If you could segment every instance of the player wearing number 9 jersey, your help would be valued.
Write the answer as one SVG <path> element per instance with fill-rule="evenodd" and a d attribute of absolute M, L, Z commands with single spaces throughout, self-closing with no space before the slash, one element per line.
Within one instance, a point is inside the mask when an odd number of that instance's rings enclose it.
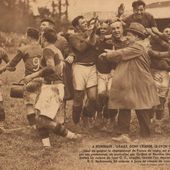
<path fill-rule="evenodd" d="M 40 62 L 42 55 L 42 51 L 41 47 L 38 42 L 39 36 L 39 31 L 33 28 L 28 28 L 26 33 L 27 37 L 28 38 L 30 43 L 27 45 L 21 47 L 17 50 L 17 54 L 16 55 L 9 63 L 7 67 L 7 69 L 12 67 L 16 67 L 17 64 L 21 61 L 25 62 L 24 63 L 25 69 L 25 76 L 29 75 L 40 70 Z M 37 78 L 33 80 L 26 85 L 25 84 L 24 98 L 24 102 L 26 106 L 27 118 L 30 126 L 35 126 L 35 113 L 34 106 L 37 95 L 38 94 L 38 90 L 41 84 L 42 80 L 41 78 Z"/>

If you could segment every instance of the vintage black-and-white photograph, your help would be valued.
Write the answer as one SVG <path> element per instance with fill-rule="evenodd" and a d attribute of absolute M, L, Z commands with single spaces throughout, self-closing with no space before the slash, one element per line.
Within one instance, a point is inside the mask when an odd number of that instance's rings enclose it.
<path fill-rule="evenodd" d="M 0 170 L 122 170 L 141 170 L 145 169 L 168 170 L 170 163 L 170 64 L 170 0 L 0 0 L 0 130 Z"/>

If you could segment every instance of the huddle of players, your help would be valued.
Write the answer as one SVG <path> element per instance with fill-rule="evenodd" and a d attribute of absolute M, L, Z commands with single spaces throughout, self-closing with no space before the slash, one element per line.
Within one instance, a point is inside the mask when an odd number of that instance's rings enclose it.
<path fill-rule="evenodd" d="M 72 81 L 73 85 L 73 102 L 72 117 L 75 125 L 79 125 L 82 119 L 83 126 L 90 127 L 93 123 L 94 117 L 99 124 L 104 120 L 103 129 L 107 129 L 110 128 L 109 124 L 114 125 L 119 110 L 108 109 L 107 105 L 108 99 L 108 95 L 111 84 L 111 80 L 114 73 L 115 65 L 98 60 L 98 56 L 106 50 L 115 50 L 127 47 L 129 43 L 124 33 L 123 23 L 119 20 L 115 20 L 111 23 L 105 22 L 101 22 L 96 18 L 92 19 L 88 24 L 83 16 L 78 16 L 71 22 L 76 32 L 71 34 L 66 34 L 65 36 L 57 35 L 55 31 L 55 25 L 52 20 L 46 19 L 41 21 L 40 32 L 33 28 L 27 28 L 27 37 L 29 41 L 29 44 L 19 48 L 15 57 L 10 62 L 6 53 L 2 48 L 1 51 L 2 55 L 0 55 L 7 64 L 6 66 L 0 69 L 1 73 L 6 70 L 14 71 L 17 64 L 23 59 L 25 66 L 25 76 L 23 80 L 25 84 L 24 101 L 26 106 L 27 118 L 30 125 L 34 127 L 37 126 L 44 146 L 50 146 L 49 133 L 52 131 L 58 135 L 65 136 L 71 139 L 76 139 L 81 136 L 72 132 L 65 128 L 65 126 L 55 120 L 56 114 L 66 95 L 63 93 L 67 91 L 71 94 L 69 87 L 71 86 L 68 81 L 63 79 L 68 79 Z M 169 68 L 169 60 L 167 52 L 169 46 L 170 32 L 170 28 L 165 28 L 162 34 L 158 33 L 151 25 L 148 30 L 151 44 L 153 50 L 150 50 L 153 72 L 153 76 L 158 87 L 158 93 L 160 97 L 160 104 L 156 110 L 156 118 L 161 119 L 163 114 L 164 106 L 168 92 L 169 84 L 169 78 L 168 74 Z M 65 76 L 63 71 L 68 63 L 72 65 L 70 74 Z M 2 103 L 0 113 L 1 123 L 6 118 Z M 167 55 L 164 59 L 160 59 L 161 56 Z M 86 96 L 86 101 L 84 104 L 85 94 Z M 137 7 L 141 7 L 140 3 Z M 36 114 L 36 110 L 38 110 L 38 114 Z M 97 110 L 97 118 L 95 116 Z M 148 43 L 145 47 L 148 48 Z M 159 53 L 163 51 L 166 53 Z"/>
<path fill-rule="evenodd" d="M 29 123 L 33 128 L 37 128 L 42 139 L 43 146 L 50 146 L 49 135 L 51 131 L 59 135 L 66 137 L 70 139 L 76 139 L 81 136 L 70 131 L 61 123 L 55 121 L 56 114 L 60 107 L 64 98 L 63 70 L 64 66 L 64 59 L 62 54 L 60 50 L 54 46 L 57 39 L 56 35 L 56 31 L 49 26 L 54 26 L 54 23 L 50 20 L 46 19 L 41 21 L 41 32 L 33 28 L 28 28 L 26 33 L 27 37 L 29 43 L 19 48 L 15 57 L 10 61 L 5 58 L 6 53 L 3 55 L 1 55 L 7 64 L 3 67 L 1 67 L 1 72 L 8 70 L 9 71 L 15 71 L 15 68 L 20 61 L 23 60 L 25 67 L 25 77 L 21 80 L 25 83 L 24 90 L 24 102 L 26 106 L 27 119 Z M 3 113 L 2 122 L 5 120 L 5 111 Z M 5 130 L 1 125 L 1 130 Z"/>
<path fill-rule="evenodd" d="M 85 126 L 91 126 L 93 118 L 97 110 L 97 120 L 104 120 L 104 126 L 102 129 L 112 130 L 111 128 L 115 123 L 117 115 L 119 111 L 115 109 L 109 109 L 107 106 L 108 99 L 108 95 L 111 85 L 111 81 L 114 74 L 115 64 L 101 61 L 97 58 L 100 54 L 107 50 L 116 50 L 124 48 L 129 46 L 129 42 L 126 36 L 124 36 L 124 32 L 123 23 L 119 19 L 114 21 L 110 24 L 104 22 L 100 24 L 99 30 L 97 29 L 98 25 L 94 18 L 93 27 L 91 24 L 89 29 L 87 22 L 83 16 L 78 16 L 73 20 L 72 24 L 75 29 L 75 34 L 71 35 L 67 38 L 69 42 L 75 56 L 72 68 L 73 70 L 73 84 L 74 88 L 73 111 L 73 120 L 75 124 L 79 124 L 80 118 Z M 143 19 L 140 21 L 144 23 L 139 23 L 139 20 L 132 18 L 134 14 L 125 21 L 128 26 L 128 21 L 132 23 L 136 22 L 142 25 L 146 25 L 147 30 L 146 35 L 147 39 L 143 42 L 145 47 L 149 53 L 151 60 L 151 66 L 154 80 L 157 86 L 158 94 L 160 98 L 160 105 L 150 111 L 151 113 L 151 119 L 156 111 L 156 117 L 157 127 L 155 127 L 155 131 L 160 132 L 161 131 L 160 124 L 163 114 L 165 101 L 168 93 L 169 85 L 169 55 L 168 51 L 169 43 L 169 28 L 164 29 L 163 33 L 159 32 L 156 27 L 155 22 L 152 16 L 147 13 L 146 12 L 146 16 L 142 14 Z M 136 8 L 140 10 L 141 6 L 144 8 L 143 2 L 140 1 Z M 85 104 L 83 104 L 85 92 L 87 97 Z M 148 22 L 149 20 L 153 20 L 152 22 Z M 155 47 L 155 46 L 159 46 L 159 49 Z M 112 126 L 107 126 L 110 124 Z M 108 35 L 113 34 L 110 36 Z"/>

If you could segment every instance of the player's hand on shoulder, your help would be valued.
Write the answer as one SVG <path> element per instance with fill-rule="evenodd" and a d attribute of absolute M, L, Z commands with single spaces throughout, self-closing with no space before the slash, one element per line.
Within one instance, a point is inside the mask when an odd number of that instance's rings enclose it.
<path fill-rule="evenodd" d="M 74 56 L 69 56 L 64 60 L 70 64 L 72 64 L 74 60 Z"/>
<path fill-rule="evenodd" d="M 101 60 L 104 60 L 106 58 L 107 54 L 105 51 L 104 53 L 100 54 L 98 58 Z"/>

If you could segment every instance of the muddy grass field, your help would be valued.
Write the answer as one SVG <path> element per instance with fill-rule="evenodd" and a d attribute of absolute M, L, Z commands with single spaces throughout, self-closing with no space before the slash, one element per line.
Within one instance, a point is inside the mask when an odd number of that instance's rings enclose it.
<path fill-rule="evenodd" d="M 129 164 L 99 163 L 88 163 L 85 161 L 79 159 L 79 153 L 84 149 L 90 148 L 94 145 L 114 145 L 119 143 L 114 143 L 111 139 L 113 133 L 107 133 L 101 132 L 97 129 L 85 130 L 77 129 L 73 124 L 71 120 L 71 106 L 72 102 L 70 101 L 67 106 L 67 117 L 69 117 L 69 122 L 65 125 L 74 131 L 79 132 L 83 134 L 83 139 L 80 141 L 71 141 L 54 135 L 50 135 L 52 147 L 49 149 L 44 149 L 42 146 L 36 130 L 27 129 L 9 133 L 7 134 L 0 134 L 0 170 L 112 170 L 117 169 L 127 170 L 154 169 L 160 169 L 158 170 L 170 169 L 168 165 L 165 164 L 156 166 L 148 165 L 143 166 L 138 164 Z M 9 93 L 12 82 L 17 82 L 23 75 L 23 64 L 19 64 L 16 71 L 11 73 L 7 72 L 2 75 L 3 85 L 4 104 L 6 112 L 6 120 L 5 125 L 7 129 L 11 129 L 15 128 L 24 127 L 28 125 L 26 118 L 25 109 L 22 99 L 13 99 L 9 97 Z M 134 116 L 131 128 L 131 135 L 135 142 L 134 144 L 163 144 L 170 145 L 170 125 L 168 115 L 168 111 L 166 111 L 166 119 L 162 122 L 163 134 L 159 135 L 154 133 L 151 139 L 142 139 L 138 138 L 138 124 Z M 14 55 L 13 53 L 10 57 Z"/>

